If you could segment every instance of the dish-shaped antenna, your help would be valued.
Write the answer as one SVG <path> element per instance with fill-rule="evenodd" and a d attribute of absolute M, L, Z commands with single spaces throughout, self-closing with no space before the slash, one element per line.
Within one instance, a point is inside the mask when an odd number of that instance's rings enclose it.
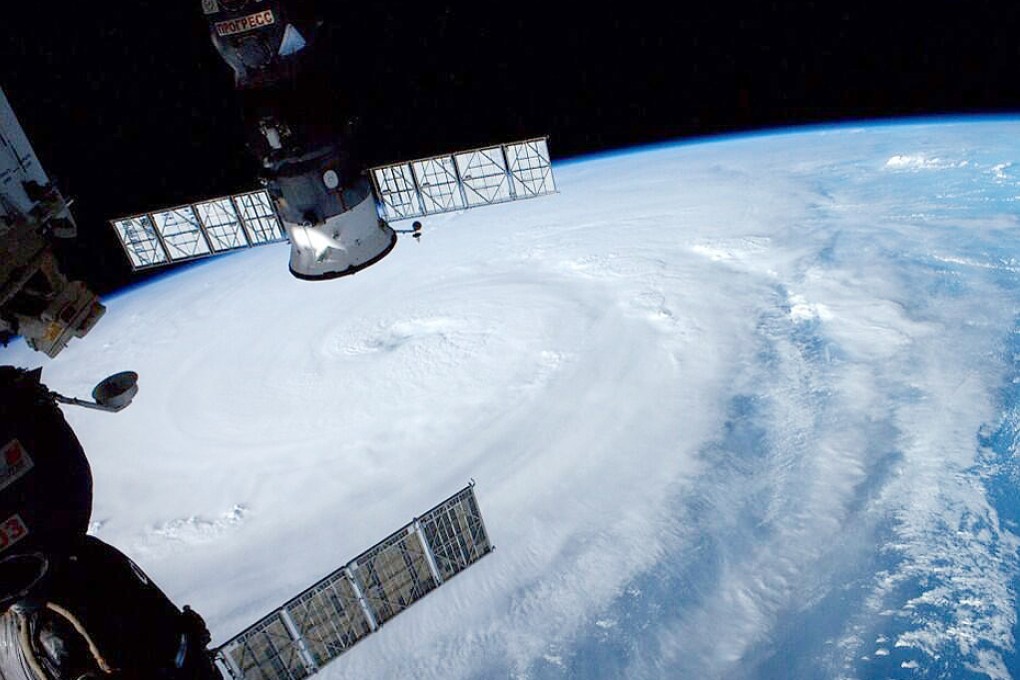
<path fill-rule="evenodd" d="M 138 373 L 131 371 L 123 371 L 110 376 L 98 383 L 92 392 L 93 402 L 65 396 L 55 392 L 49 392 L 57 402 L 72 405 L 111 412 L 117 412 L 128 406 L 138 391 Z"/>
<path fill-rule="evenodd" d="M 133 371 L 122 371 L 108 377 L 96 385 L 92 392 L 93 399 L 101 406 L 110 410 L 118 411 L 128 406 L 138 391 L 138 374 Z"/>

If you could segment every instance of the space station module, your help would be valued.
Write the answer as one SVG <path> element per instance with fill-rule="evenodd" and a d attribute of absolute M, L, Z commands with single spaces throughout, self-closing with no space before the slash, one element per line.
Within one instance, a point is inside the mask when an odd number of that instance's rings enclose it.
<path fill-rule="evenodd" d="M 92 477 L 86 455 L 47 387 L 40 382 L 40 370 L 30 371 L 0 366 L 0 651 L 0 680 L 79 680 L 83 678 L 106 678 L 110 680 L 220 680 L 206 648 L 210 637 L 201 618 L 189 608 L 180 611 L 127 556 L 96 538 L 87 535 L 92 509 Z"/>
<path fill-rule="evenodd" d="M 83 337 L 95 324 L 105 311 L 97 296 L 82 283 L 68 280 L 62 272 L 53 250 L 53 239 L 70 239 L 76 237 L 77 229 L 67 201 L 44 171 L 4 92 L 0 88 L 0 245 L 0 340 L 21 334 L 33 349 L 55 357 L 73 337 Z"/>

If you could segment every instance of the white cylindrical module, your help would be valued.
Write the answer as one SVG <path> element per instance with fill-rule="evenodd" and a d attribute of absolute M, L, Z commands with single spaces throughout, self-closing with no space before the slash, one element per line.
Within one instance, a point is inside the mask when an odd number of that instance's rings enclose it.
<path fill-rule="evenodd" d="M 0 218 L 6 223 L 24 221 L 26 216 L 33 212 L 40 217 L 36 219 L 57 237 L 68 238 L 76 236 L 76 225 L 67 203 L 50 180 L 38 159 L 4 92 L 0 88 Z"/>
<path fill-rule="evenodd" d="M 78 232 L 68 203 L 45 173 L 4 92 L 0 88 L 0 338 L 22 335 L 30 347 L 54 358 L 73 337 L 83 337 L 105 311 L 97 296 L 80 282 L 69 282 L 61 270 L 51 246 L 51 238 L 73 238 Z"/>
<path fill-rule="evenodd" d="M 284 218 L 283 223 L 291 242 L 290 270 L 294 276 L 307 280 L 323 280 L 352 274 L 375 263 L 387 255 L 395 245 L 398 236 L 387 223 L 379 218 L 374 197 L 369 192 L 361 202 L 344 212 L 327 218 L 322 224 L 300 225 L 290 223 Z"/>
<path fill-rule="evenodd" d="M 0 89 L 0 187 L 3 193 L 4 201 L 0 201 L 0 211 L 4 211 L 4 202 L 8 203 L 23 213 L 28 213 L 36 204 L 25 192 L 25 183 L 34 182 L 41 186 L 49 185 L 49 180 L 2 89 Z"/>

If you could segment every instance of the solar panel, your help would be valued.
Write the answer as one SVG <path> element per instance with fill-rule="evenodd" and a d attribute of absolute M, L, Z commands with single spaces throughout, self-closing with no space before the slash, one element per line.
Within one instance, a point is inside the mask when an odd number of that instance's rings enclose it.
<path fill-rule="evenodd" d="M 317 671 L 450 578 L 492 551 L 474 494 L 472 484 L 395 532 L 224 644 L 216 650 L 216 656 L 223 669 L 235 680 L 299 680 Z"/>
<path fill-rule="evenodd" d="M 512 200 L 503 151 L 500 146 L 456 154 L 454 157 L 464 186 L 467 204 L 472 207 Z"/>
<path fill-rule="evenodd" d="M 384 218 L 389 219 L 400 219 L 425 214 L 420 193 L 415 182 L 414 175 L 410 165 L 395 165 L 373 170 L 372 174 L 377 196 L 384 207 Z"/>
<path fill-rule="evenodd" d="M 256 191 L 232 196 L 235 205 L 251 244 L 258 245 L 280 241 L 286 238 L 271 198 L 266 191 Z"/>
<path fill-rule="evenodd" d="M 418 520 L 442 578 L 445 581 L 469 566 L 492 550 L 472 489 L 468 488 L 426 513 Z"/>
<path fill-rule="evenodd" d="M 145 215 L 141 216 L 119 219 L 112 222 L 115 230 L 135 270 L 161 265 L 170 261 L 153 225 L 152 217 Z"/>
<path fill-rule="evenodd" d="M 556 190 L 547 143 L 545 139 L 536 139 L 513 144 L 506 145 L 505 150 L 509 173 L 513 187 L 512 192 L 519 198 L 554 193 Z"/>
<path fill-rule="evenodd" d="M 398 220 L 535 197 L 556 192 L 546 137 L 476 149 L 373 168 L 370 172 L 384 218 L 388 220 Z"/>
<path fill-rule="evenodd" d="M 134 269 L 137 270 L 205 257 L 214 254 L 286 240 L 286 236 L 269 195 L 265 190 L 230 195 L 135 216 L 115 219 L 111 223 Z"/>
<path fill-rule="evenodd" d="M 413 174 L 417 178 L 423 205 L 423 210 L 427 213 L 436 213 L 462 209 L 466 206 L 466 202 L 456 165 L 451 157 L 446 156 L 412 162 L 411 167 Z"/>
<path fill-rule="evenodd" d="M 210 253 L 210 248 L 194 210 L 190 205 L 152 213 L 153 222 L 171 260 L 178 261 L 193 259 Z"/>
<path fill-rule="evenodd" d="M 438 580 L 432 574 L 424 547 L 418 534 L 409 528 L 405 527 L 356 558 L 351 566 L 351 571 L 357 579 L 365 598 L 373 610 L 377 623 L 383 623 L 398 614 L 439 585 Z"/>
<path fill-rule="evenodd" d="M 358 591 L 346 572 L 342 571 L 331 575 L 287 605 L 286 609 L 306 642 L 306 646 L 316 665 L 323 665 L 372 632 L 373 626 L 366 612 L 360 604 Z"/>
<path fill-rule="evenodd" d="M 223 252 L 235 249 L 249 247 L 249 242 L 233 202 L 229 197 L 225 197 L 195 204 L 195 210 L 201 224 L 204 228 L 210 245 L 215 252 Z"/>
<path fill-rule="evenodd" d="M 311 674 L 302 658 L 300 646 L 291 634 L 281 613 L 277 612 L 271 615 L 232 641 L 225 651 L 233 665 L 240 670 L 246 680 L 300 680 Z"/>

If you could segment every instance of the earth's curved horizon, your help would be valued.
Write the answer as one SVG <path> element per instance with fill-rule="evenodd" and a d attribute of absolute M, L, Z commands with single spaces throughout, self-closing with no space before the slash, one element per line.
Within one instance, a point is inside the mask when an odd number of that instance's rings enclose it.
<path fill-rule="evenodd" d="M 1012 677 L 1020 674 L 1016 645 L 1020 505 L 1016 448 L 1020 391 L 1020 118 L 1001 116 L 870 122 L 753 133 L 604 153 L 556 164 L 559 195 L 427 219 L 421 244 L 405 238 L 385 260 L 349 279 L 309 284 L 289 277 L 285 244 L 209 260 L 110 297 L 107 317 L 54 361 L 32 354 L 20 342 L 3 351 L 3 363 L 44 367 L 45 382 L 64 394 L 85 394 L 96 380 L 123 368 L 139 371 L 141 390 L 133 406 L 116 416 L 67 409 L 95 468 L 94 533 L 133 556 L 175 600 L 202 611 L 220 642 L 472 478 L 496 551 L 344 654 L 321 677 L 609 678 L 622 677 L 787 678 Z"/>

